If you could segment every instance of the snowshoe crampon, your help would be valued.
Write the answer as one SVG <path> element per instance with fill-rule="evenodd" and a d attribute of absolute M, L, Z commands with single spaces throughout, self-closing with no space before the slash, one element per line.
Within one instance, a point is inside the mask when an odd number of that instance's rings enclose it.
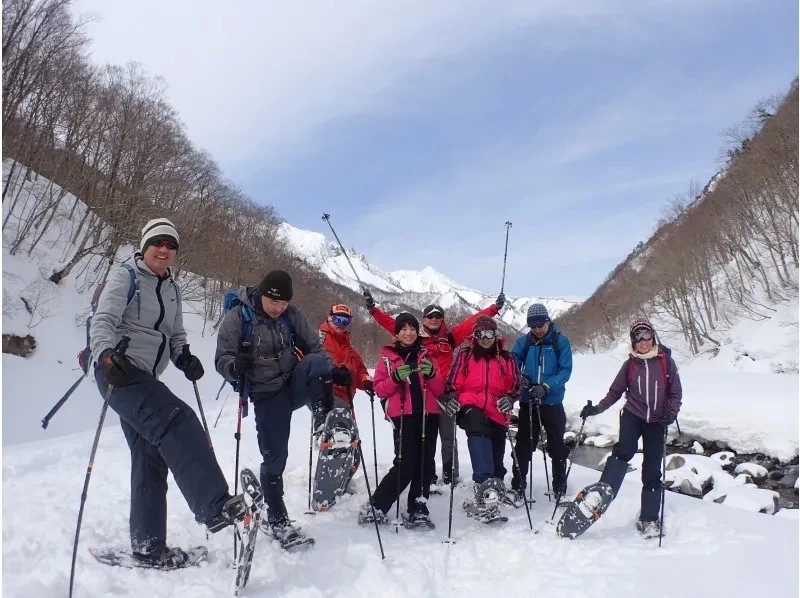
<path fill-rule="evenodd" d="M 320 437 L 320 448 L 313 488 L 312 501 L 312 508 L 316 511 L 325 511 L 334 506 L 337 500 L 346 490 L 349 483 L 358 467 L 357 458 L 358 445 L 356 432 L 351 417 L 350 411 L 345 408 L 334 408 L 328 414 L 323 431 Z"/>
<path fill-rule="evenodd" d="M 133 553 L 130 549 L 102 548 L 90 548 L 89 552 L 99 562 L 107 565 L 131 568 L 155 569 L 165 571 L 169 571 L 188 567 L 197 566 L 207 559 L 208 551 L 205 546 L 197 546 L 184 551 L 179 548 L 166 549 L 157 555 L 144 555 Z"/>
<path fill-rule="evenodd" d="M 613 491 L 610 485 L 604 482 L 598 482 L 581 489 L 573 501 L 568 503 L 556 527 L 556 531 L 559 536 L 574 539 L 583 533 L 601 517 L 614 499 Z"/>
<path fill-rule="evenodd" d="M 236 566 L 237 572 L 235 584 L 235 596 L 239 596 L 240 591 L 247 585 L 252 564 L 263 505 L 263 492 L 258 479 L 252 471 L 246 468 L 241 471 L 240 479 L 247 509 L 243 519 L 235 524 L 236 534 L 241 543 L 241 550 L 238 555 Z"/>

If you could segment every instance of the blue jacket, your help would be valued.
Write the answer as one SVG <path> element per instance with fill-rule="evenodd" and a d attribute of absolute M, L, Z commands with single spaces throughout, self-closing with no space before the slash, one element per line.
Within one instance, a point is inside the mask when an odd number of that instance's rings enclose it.
<path fill-rule="evenodd" d="M 550 328 L 542 341 L 536 341 L 530 332 L 517 340 L 512 350 L 513 355 L 523 373 L 535 383 L 546 384 L 549 390 L 542 404 L 553 405 L 562 403 L 565 395 L 565 386 L 571 375 L 572 367 L 572 356 L 570 342 L 565 335 L 557 331 L 555 324 L 551 321 Z M 557 360 L 553 345 L 553 338 L 556 333 L 559 355 Z M 530 346 L 524 363 L 523 358 L 528 340 L 534 341 Z M 529 403 L 527 392 L 522 392 L 521 403 Z M 541 364 L 541 376 L 539 379 L 539 368 Z"/>

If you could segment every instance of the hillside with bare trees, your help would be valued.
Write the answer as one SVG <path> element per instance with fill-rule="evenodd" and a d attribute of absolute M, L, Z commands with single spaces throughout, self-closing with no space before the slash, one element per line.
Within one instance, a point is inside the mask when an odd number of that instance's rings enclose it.
<path fill-rule="evenodd" d="M 561 326 L 579 349 L 597 351 L 627 337 L 627 326 L 633 316 L 644 314 L 669 323 L 670 332 L 682 337 L 692 354 L 715 351 L 721 342 L 721 335 L 737 318 L 765 319 L 775 312 L 772 305 L 797 298 L 798 291 L 798 84 L 795 78 L 785 96 L 758 104 L 743 124 L 728 132 L 730 146 L 724 150 L 724 166 L 700 192 L 693 189 L 686 196 L 671 202 L 651 239 L 639 245 L 615 268 L 589 298 L 560 317 Z"/>

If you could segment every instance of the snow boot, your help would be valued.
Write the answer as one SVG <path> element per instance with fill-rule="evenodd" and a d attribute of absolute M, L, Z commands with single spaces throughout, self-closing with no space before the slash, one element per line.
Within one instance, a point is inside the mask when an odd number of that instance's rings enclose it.
<path fill-rule="evenodd" d="M 360 507 L 358 515 L 358 523 L 363 525 L 372 524 L 376 521 L 380 525 L 386 525 L 390 523 L 390 521 L 386 513 L 378 508 L 374 508 L 374 516 L 372 506 L 370 502 L 366 502 Z"/>
<path fill-rule="evenodd" d="M 191 561 L 189 554 L 177 547 L 173 548 L 166 547 L 163 549 L 148 553 L 134 552 L 132 554 L 133 558 L 143 566 L 160 569 L 168 570 L 186 567 Z"/>
<path fill-rule="evenodd" d="M 486 523 L 497 520 L 501 518 L 499 506 L 505 499 L 505 490 L 502 481 L 497 478 L 490 478 L 481 483 L 473 484 L 474 498 L 468 498 L 462 505 L 468 517 L 472 517 L 479 521 Z"/>
<path fill-rule="evenodd" d="M 663 530 L 659 521 L 648 521 L 638 520 L 636 523 L 636 527 L 644 539 L 649 539 L 666 535 Z"/>
<path fill-rule="evenodd" d="M 242 520 L 248 511 L 248 507 L 245 501 L 244 494 L 240 494 L 228 499 L 224 504 L 220 512 L 209 520 L 206 524 L 209 532 L 216 533 L 237 522 Z"/>
<path fill-rule="evenodd" d="M 408 512 L 403 518 L 403 525 L 408 529 L 434 529 L 435 525 L 431 520 L 427 506 L 424 502 L 417 500 Z"/>

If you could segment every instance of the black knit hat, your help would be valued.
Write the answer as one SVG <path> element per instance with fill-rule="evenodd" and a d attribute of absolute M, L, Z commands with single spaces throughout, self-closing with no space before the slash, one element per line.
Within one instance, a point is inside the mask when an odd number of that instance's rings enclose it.
<path fill-rule="evenodd" d="M 288 273 L 282 270 L 274 270 L 267 273 L 260 283 L 259 288 L 263 296 L 276 300 L 290 301 L 293 297 L 292 278 Z"/>
<path fill-rule="evenodd" d="M 408 324 L 415 329 L 419 334 L 420 326 L 418 319 L 412 314 L 408 312 L 401 312 L 395 319 L 395 327 L 394 325 L 395 334 L 398 334 L 403 327 Z"/>

